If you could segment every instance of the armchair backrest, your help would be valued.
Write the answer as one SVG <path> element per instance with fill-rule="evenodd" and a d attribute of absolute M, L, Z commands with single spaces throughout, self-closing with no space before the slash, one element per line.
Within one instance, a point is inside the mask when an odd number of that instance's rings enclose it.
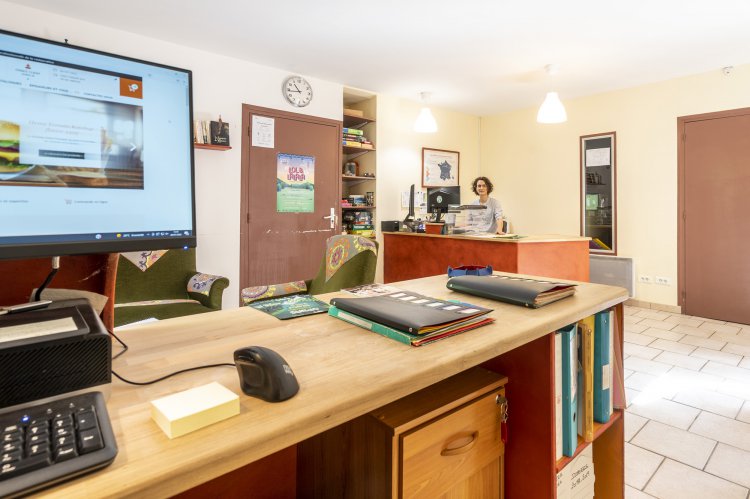
<path fill-rule="evenodd" d="M 145 271 L 121 254 L 118 263 L 115 290 L 115 303 L 128 303 L 149 300 L 156 300 L 182 298 L 188 299 L 187 285 L 189 280 L 196 272 L 195 249 L 191 248 L 186 250 L 178 249 L 168 250 L 149 266 Z M 141 259 L 141 266 L 145 266 L 144 262 L 152 252 L 136 252 Z"/>
<path fill-rule="evenodd" d="M 378 245 L 376 241 L 356 235 L 337 235 L 329 238 L 326 243 L 326 251 L 317 276 L 313 279 L 308 287 L 308 293 L 313 295 L 337 291 L 346 288 L 374 282 L 377 259 Z"/>

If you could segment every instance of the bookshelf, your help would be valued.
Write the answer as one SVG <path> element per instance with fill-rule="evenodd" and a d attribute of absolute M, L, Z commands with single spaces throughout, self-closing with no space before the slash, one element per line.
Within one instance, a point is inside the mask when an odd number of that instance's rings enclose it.
<path fill-rule="evenodd" d="M 363 196 L 370 199 L 365 206 L 341 206 L 342 229 L 348 233 L 359 234 L 374 238 L 376 227 L 376 206 L 375 208 L 377 156 L 375 141 L 377 129 L 376 125 L 377 97 L 371 93 L 354 89 L 344 89 L 344 109 L 342 119 L 344 131 L 342 138 L 342 162 L 341 191 L 342 200 L 350 200 L 352 196 Z"/>

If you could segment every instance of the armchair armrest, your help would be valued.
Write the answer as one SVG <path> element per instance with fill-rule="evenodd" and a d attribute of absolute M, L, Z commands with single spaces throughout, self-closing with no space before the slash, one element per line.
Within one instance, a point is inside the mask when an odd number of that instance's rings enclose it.
<path fill-rule="evenodd" d="M 221 309 L 223 291 L 229 286 L 229 280 L 225 277 L 214 275 L 201 273 L 197 273 L 190 278 L 187 285 L 187 291 L 190 297 L 199 301 L 202 305 L 215 310 Z"/>
<path fill-rule="evenodd" d="M 256 301 L 298 294 L 307 292 L 308 284 L 306 281 L 295 281 L 291 282 L 261 286 L 253 286 L 245 288 L 241 291 L 241 296 L 242 302 L 246 305 Z"/>

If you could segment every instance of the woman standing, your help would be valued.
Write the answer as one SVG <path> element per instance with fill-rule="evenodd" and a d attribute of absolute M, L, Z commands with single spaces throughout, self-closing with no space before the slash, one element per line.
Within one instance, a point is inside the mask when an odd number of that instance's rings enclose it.
<path fill-rule="evenodd" d="M 493 189 L 493 184 L 486 176 L 480 176 L 475 179 L 472 184 L 472 191 L 479 197 L 470 204 L 474 205 L 485 206 L 487 209 L 476 209 L 468 211 L 468 222 L 470 227 L 476 232 L 482 232 L 503 234 L 502 227 L 502 223 L 503 211 L 500 202 L 496 199 L 489 196 Z"/>

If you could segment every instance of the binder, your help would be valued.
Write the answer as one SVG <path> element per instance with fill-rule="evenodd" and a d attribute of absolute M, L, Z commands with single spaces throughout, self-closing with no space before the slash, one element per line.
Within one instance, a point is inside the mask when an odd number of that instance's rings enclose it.
<path fill-rule="evenodd" d="M 579 355 L 578 400 L 578 432 L 583 438 L 585 442 L 589 442 L 593 441 L 593 396 L 594 388 L 593 384 L 594 342 L 594 316 L 590 316 L 578 322 L 579 336 L 579 347 L 578 351 Z"/>
<path fill-rule="evenodd" d="M 601 423 L 607 423 L 612 413 L 613 401 L 613 377 L 612 360 L 614 356 L 613 319 L 613 311 L 604 311 L 595 314 L 594 343 L 594 421 Z"/>
<path fill-rule="evenodd" d="M 562 371 L 562 421 L 563 455 L 568 456 L 573 456 L 577 446 L 577 412 L 578 408 L 577 399 L 578 390 L 577 385 L 577 359 L 576 336 L 577 325 L 573 324 L 560 331 L 561 343 Z"/>
<path fill-rule="evenodd" d="M 545 281 L 525 278 L 500 275 L 481 276 L 465 275 L 466 276 L 451 277 L 446 285 L 450 290 L 532 308 L 537 308 L 575 294 L 575 284 Z"/>
<path fill-rule="evenodd" d="M 555 371 L 554 375 L 555 401 L 555 459 L 558 460 L 562 458 L 563 454 L 563 426 L 562 419 L 563 419 L 562 400 L 562 333 L 558 331 L 554 337 L 554 367 Z"/>

